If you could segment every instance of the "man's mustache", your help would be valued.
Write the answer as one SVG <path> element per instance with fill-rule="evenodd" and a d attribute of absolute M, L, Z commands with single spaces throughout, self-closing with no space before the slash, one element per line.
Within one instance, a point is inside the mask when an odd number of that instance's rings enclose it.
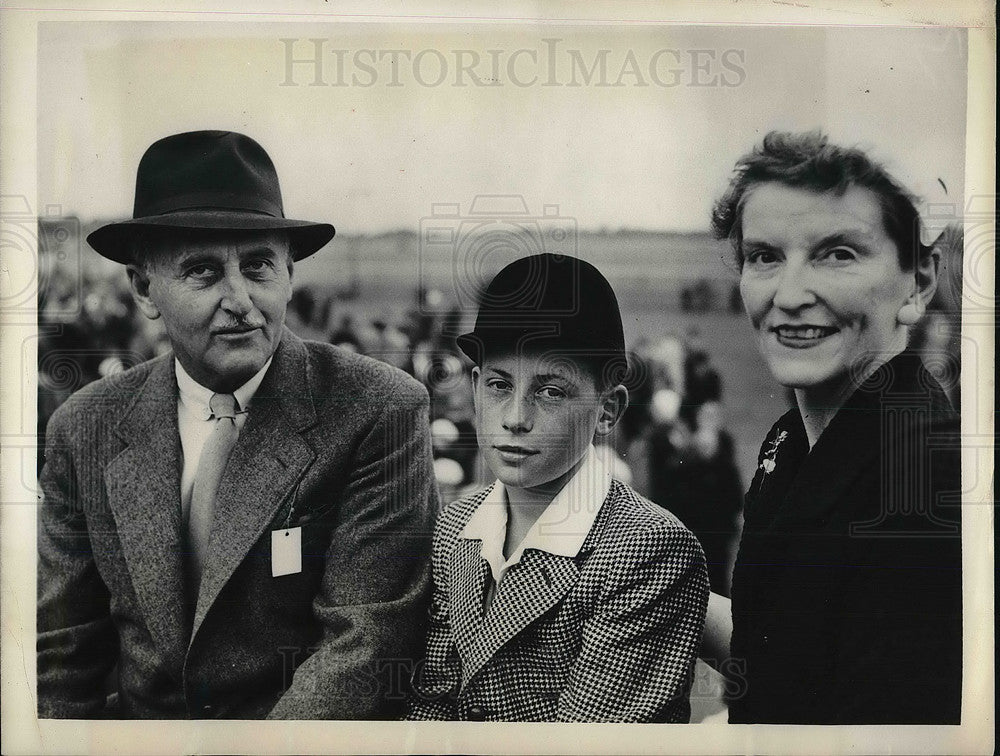
<path fill-rule="evenodd" d="M 252 317 L 232 318 L 215 329 L 218 332 L 241 331 L 246 331 L 263 328 L 265 324 L 265 320 L 260 317 Z"/>

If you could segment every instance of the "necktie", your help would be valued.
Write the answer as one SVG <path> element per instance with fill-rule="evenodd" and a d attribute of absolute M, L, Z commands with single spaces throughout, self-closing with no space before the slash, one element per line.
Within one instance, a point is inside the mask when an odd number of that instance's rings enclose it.
<path fill-rule="evenodd" d="M 192 606 L 197 603 L 197 595 L 209 541 L 219 487 L 231 453 L 239 434 L 235 421 L 237 403 L 233 394 L 214 394 L 210 401 L 210 409 L 216 425 L 203 448 L 195 477 L 187 526 L 190 549 L 189 576 L 189 588 L 191 592 Z"/>

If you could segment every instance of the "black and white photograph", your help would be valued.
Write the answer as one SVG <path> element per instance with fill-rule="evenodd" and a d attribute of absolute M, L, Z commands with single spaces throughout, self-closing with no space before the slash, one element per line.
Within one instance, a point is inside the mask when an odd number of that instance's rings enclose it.
<path fill-rule="evenodd" d="M 515 9 L 367 12 L 305 2 L 283 8 L 3 8 L 2 209 L 4 753 L 586 753 L 847 752 L 986 753 L 993 751 L 993 436 L 995 196 L 995 9 L 972 0 L 952 7 L 816 9 L 719 3 L 718 14 L 635 4 L 597 10 L 554 3 Z"/>

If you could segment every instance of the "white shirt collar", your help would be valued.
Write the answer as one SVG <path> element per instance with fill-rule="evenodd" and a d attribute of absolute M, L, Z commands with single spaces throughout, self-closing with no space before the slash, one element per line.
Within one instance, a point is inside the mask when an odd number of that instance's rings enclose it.
<path fill-rule="evenodd" d="M 206 421 L 211 419 L 212 415 L 209 404 L 214 392 L 198 383 L 188 374 L 179 361 L 175 357 L 174 364 L 181 403 L 198 417 Z M 246 412 L 253 397 L 260 385 L 272 361 L 273 355 L 252 378 L 233 392 L 236 399 L 238 412 Z"/>
<path fill-rule="evenodd" d="M 505 488 L 499 480 L 495 482 L 484 500 L 473 514 L 460 534 L 461 538 L 482 540 L 481 555 L 489 564 L 497 585 L 509 567 L 519 562 L 524 551 L 531 548 L 566 557 L 575 557 L 579 552 L 610 490 L 611 480 L 610 472 L 592 446 L 588 450 L 583 463 L 574 475 L 557 494 L 507 560 L 503 556 L 503 546 L 506 534 L 508 504 Z"/>

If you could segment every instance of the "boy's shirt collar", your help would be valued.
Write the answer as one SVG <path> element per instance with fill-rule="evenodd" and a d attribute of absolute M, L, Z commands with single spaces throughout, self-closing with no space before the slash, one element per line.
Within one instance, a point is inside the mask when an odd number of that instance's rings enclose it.
<path fill-rule="evenodd" d="M 508 559 L 504 560 L 503 549 L 507 524 L 507 497 L 504 485 L 497 479 L 486 497 L 473 514 L 460 534 L 461 539 L 481 540 L 481 556 L 489 563 L 494 580 L 498 585 L 508 569 L 519 562 L 525 550 L 530 548 L 565 557 L 575 557 L 579 552 L 609 492 L 611 484 L 610 471 L 592 446 L 588 450 L 583 464 L 549 504 Z"/>

